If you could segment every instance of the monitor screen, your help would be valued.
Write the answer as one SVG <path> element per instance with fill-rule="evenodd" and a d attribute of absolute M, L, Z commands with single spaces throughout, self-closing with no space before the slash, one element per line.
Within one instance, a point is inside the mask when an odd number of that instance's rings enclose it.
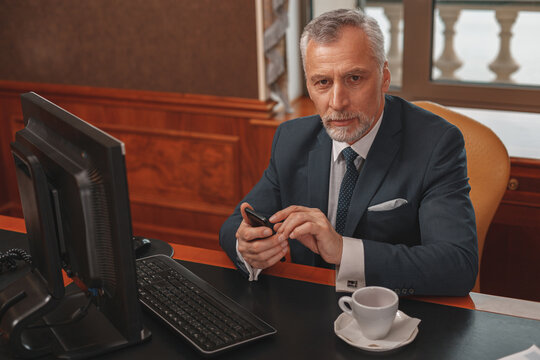
<path fill-rule="evenodd" d="M 125 149 L 123 143 L 81 119 L 34 93 L 25 93 L 21 97 L 25 128 L 17 132 L 12 147 L 22 205 L 35 272 L 41 279 L 48 292 L 53 298 L 66 299 L 61 273 L 62 268 L 73 280 L 96 310 L 129 344 L 141 341 L 149 335 L 143 328 L 139 303 L 137 299 L 135 259 L 132 243 L 131 221 L 125 164 Z M 55 328 L 53 320 L 48 320 L 50 328 L 57 338 L 69 335 L 65 328 Z M 61 309 L 65 302 L 61 300 L 57 307 Z M 59 343 L 69 343 L 69 340 L 61 339 Z"/>

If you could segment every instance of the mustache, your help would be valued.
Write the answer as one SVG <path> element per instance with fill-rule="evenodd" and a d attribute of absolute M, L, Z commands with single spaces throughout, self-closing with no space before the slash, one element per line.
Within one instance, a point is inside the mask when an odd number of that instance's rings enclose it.
<path fill-rule="evenodd" d="M 330 112 L 332 113 L 325 114 L 322 118 L 323 122 L 344 120 L 356 118 L 362 119 L 364 115 L 364 114 L 356 112 Z"/>

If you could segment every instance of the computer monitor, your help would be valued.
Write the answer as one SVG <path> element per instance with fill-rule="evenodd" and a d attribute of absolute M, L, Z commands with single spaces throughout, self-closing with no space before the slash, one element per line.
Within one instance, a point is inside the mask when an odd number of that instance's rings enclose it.
<path fill-rule="evenodd" d="M 0 329 L 15 336 L 10 342 L 15 352 L 25 357 L 53 352 L 64 357 L 92 356 L 121 347 L 137 343 L 149 337 L 149 332 L 143 327 L 136 285 L 135 257 L 132 242 L 131 220 L 125 164 L 125 149 L 123 143 L 35 93 L 21 94 L 21 99 L 25 128 L 17 132 L 15 140 L 11 145 L 34 269 L 29 276 L 0 295 Z M 61 272 L 62 268 L 71 277 L 81 290 L 74 293 L 65 293 Z M 48 331 L 53 340 L 49 343 L 39 342 L 43 331 Z M 30 309 L 25 317 L 18 316 L 22 309 Z"/>

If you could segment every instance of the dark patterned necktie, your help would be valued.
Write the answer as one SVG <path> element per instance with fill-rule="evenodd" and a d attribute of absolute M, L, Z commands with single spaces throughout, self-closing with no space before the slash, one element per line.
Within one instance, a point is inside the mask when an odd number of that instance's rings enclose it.
<path fill-rule="evenodd" d="M 336 230 L 339 234 L 343 235 L 345 228 L 348 210 L 351 199 L 358 176 L 358 171 L 354 163 L 354 161 L 358 155 L 350 146 L 341 151 L 346 161 L 347 169 L 342 181 L 339 194 L 336 221 Z"/>

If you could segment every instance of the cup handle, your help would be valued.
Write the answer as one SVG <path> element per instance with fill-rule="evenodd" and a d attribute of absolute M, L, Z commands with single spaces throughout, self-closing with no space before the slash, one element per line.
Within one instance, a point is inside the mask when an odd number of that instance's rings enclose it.
<path fill-rule="evenodd" d="M 352 310 L 351 306 L 352 298 L 348 296 L 344 296 L 340 298 L 338 302 L 339 306 L 342 310 L 344 312 L 350 315 L 352 315 Z"/>

